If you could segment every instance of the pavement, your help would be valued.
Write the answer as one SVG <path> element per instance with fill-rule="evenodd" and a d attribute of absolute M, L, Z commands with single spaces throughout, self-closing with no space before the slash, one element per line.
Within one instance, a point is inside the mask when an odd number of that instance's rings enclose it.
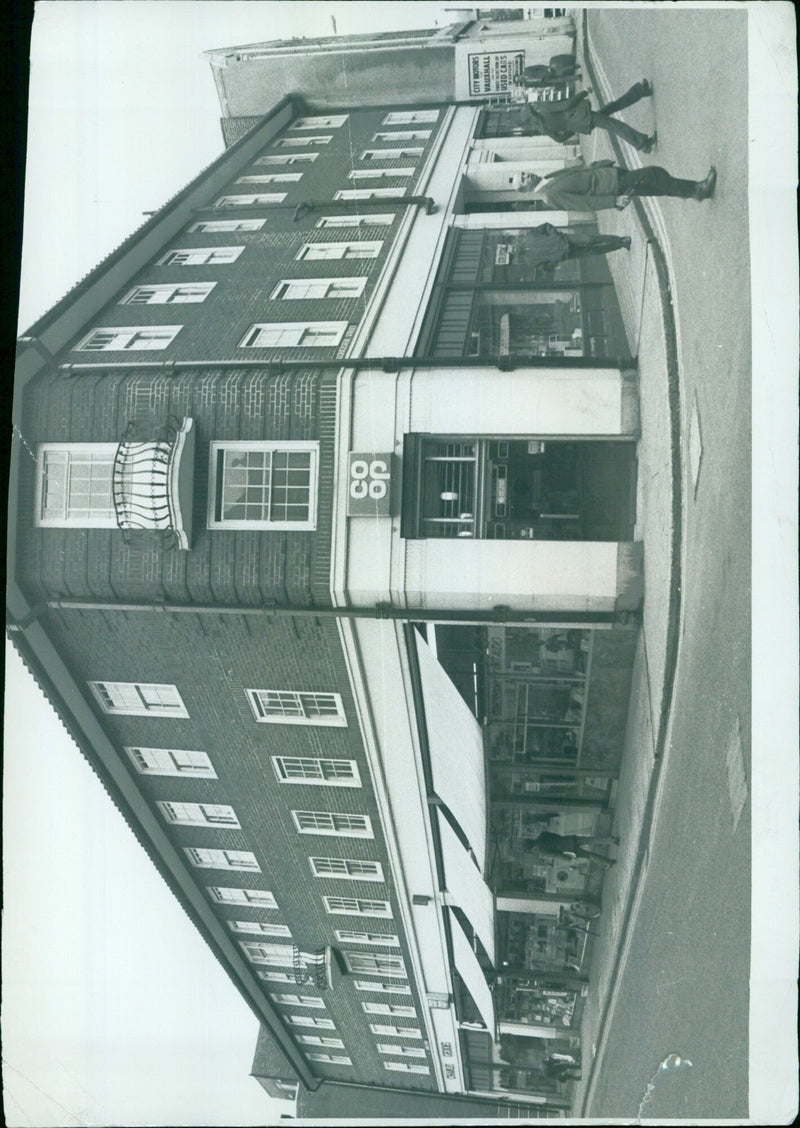
<path fill-rule="evenodd" d="M 613 1009 L 648 868 L 650 839 L 664 765 L 678 647 L 681 603 L 681 558 L 683 491 L 682 421 L 687 417 L 681 395 L 678 346 L 679 334 L 673 303 L 669 245 L 657 200 L 636 198 L 625 211 L 602 211 L 596 216 L 600 232 L 631 236 L 631 251 L 611 254 L 606 258 L 614 280 L 631 351 L 638 359 L 641 435 L 638 446 L 637 517 L 635 537 L 644 543 L 644 591 L 643 617 L 634 664 L 631 698 L 617 791 L 614 830 L 621 838 L 616 864 L 604 881 L 603 910 L 590 966 L 590 983 L 581 1029 L 584 1073 L 573 1089 L 573 1113 L 583 1115 L 602 1067 L 606 1031 Z M 602 104 L 621 92 L 612 89 L 587 35 L 585 11 L 576 13 L 577 55 L 582 61 L 584 84 L 593 87 L 593 101 Z M 633 168 L 642 165 L 641 154 L 598 129 L 581 140 L 584 161 L 610 159 Z M 650 134 L 655 125 L 649 98 L 625 112 L 625 120 Z"/>

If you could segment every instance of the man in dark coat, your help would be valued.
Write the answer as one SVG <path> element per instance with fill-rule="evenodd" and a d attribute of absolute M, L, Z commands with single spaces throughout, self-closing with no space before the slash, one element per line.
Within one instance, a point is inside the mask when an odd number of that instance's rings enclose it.
<path fill-rule="evenodd" d="M 548 831 L 542 831 L 536 837 L 523 839 L 523 847 L 527 852 L 544 860 L 570 860 L 576 858 L 588 858 L 599 862 L 606 867 L 613 865 L 614 860 L 586 848 L 590 845 L 618 845 L 619 839 L 615 836 L 592 837 L 573 835 L 563 835 Z"/>
<path fill-rule="evenodd" d="M 616 166 L 612 160 L 595 161 L 588 167 L 563 168 L 537 180 L 534 174 L 526 173 L 520 184 L 519 191 L 528 193 L 530 199 L 543 201 L 551 209 L 569 211 L 595 211 L 613 208 L 620 210 L 628 204 L 633 196 L 665 196 L 702 201 L 713 196 L 716 183 L 716 170 L 713 165 L 703 181 L 676 178 L 659 165 L 630 170 Z"/>
<path fill-rule="evenodd" d="M 525 243 L 526 260 L 531 266 L 540 268 L 546 273 L 553 273 L 557 265 L 564 260 L 599 254 L 606 254 L 621 249 L 630 249 L 631 240 L 628 236 L 602 235 L 591 235 L 568 233 L 548 223 L 529 229 L 530 238 Z"/>
<path fill-rule="evenodd" d="M 593 111 L 588 99 L 590 90 L 582 90 L 565 101 L 528 103 L 529 124 L 536 134 L 546 135 L 561 143 L 566 143 L 573 134 L 590 134 L 593 129 L 601 129 L 614 134 L 628 142 L 639 151 L 649 153 L 655 145 L 656 134 L 649 136 L 610 115 L 633 104 L 644 98 L 652 95 L 652 89 L 647 79 L 634 84 L 623 96 Z"/>

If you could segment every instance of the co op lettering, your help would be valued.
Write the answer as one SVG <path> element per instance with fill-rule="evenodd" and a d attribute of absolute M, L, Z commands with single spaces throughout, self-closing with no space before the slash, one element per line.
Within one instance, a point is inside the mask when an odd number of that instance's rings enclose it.
<path fill-rule="evenodd" d="M 355 499 L 363 499 L 367 497 L 377 500 L 384 498 L 388 491 L 388 481 L 391 475 L 387 462 L 382 459 L 375 459 L 368 462 L 363 459 L 354 459 L 349 470 L 351 475 L 350 496 Z"/>

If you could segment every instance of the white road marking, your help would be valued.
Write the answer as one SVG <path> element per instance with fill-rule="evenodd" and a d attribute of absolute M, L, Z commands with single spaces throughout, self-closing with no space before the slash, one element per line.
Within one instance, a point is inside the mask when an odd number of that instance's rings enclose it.
<path fill-rule="evenodd" d="M 740 720 L 737 716 L 728 744 L 726 755 L 726 761 L 731 812 L 733 820 L 733 828 L 735 833 L 745 804 L 749 796 L 749 792 L 742 749 Z"/>

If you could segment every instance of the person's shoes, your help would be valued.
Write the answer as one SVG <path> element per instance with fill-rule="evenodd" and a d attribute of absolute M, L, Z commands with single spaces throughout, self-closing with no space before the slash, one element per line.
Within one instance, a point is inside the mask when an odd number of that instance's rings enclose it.
<path fill-rule="evenodd" d="M 701 181 L 697 182 L 694 192 L 694 199 L 698 201 L 703 201 L 713 196 L 715 189 L 717 174 L 716 168 L 712 165 L 705 179 Z"/>
<path fill-rule="evenodd" d="M 621 243 L 622 249 L 630 250 L 631 244 L 631 238 L 626 236 L 621 238 Z"/>
<path fill-rule="evenodd" d="M 647 79 L 641 80 L 642 97 L 652 97 L 653 91 L 652 85 Z"/>
<path fill-rule="evenodd" d="M 640 151 L 646 154 L 650 154 L 657 143 L 657 132 L 652 133 L 641 146 Z"/>
<path fill-rule="evenodd" d="M 613 838 L 613 842 L 617 845 L 621 844 L 620 843 L 620 837 L 615 835 L 616 836 L 612 836 Z"/>

